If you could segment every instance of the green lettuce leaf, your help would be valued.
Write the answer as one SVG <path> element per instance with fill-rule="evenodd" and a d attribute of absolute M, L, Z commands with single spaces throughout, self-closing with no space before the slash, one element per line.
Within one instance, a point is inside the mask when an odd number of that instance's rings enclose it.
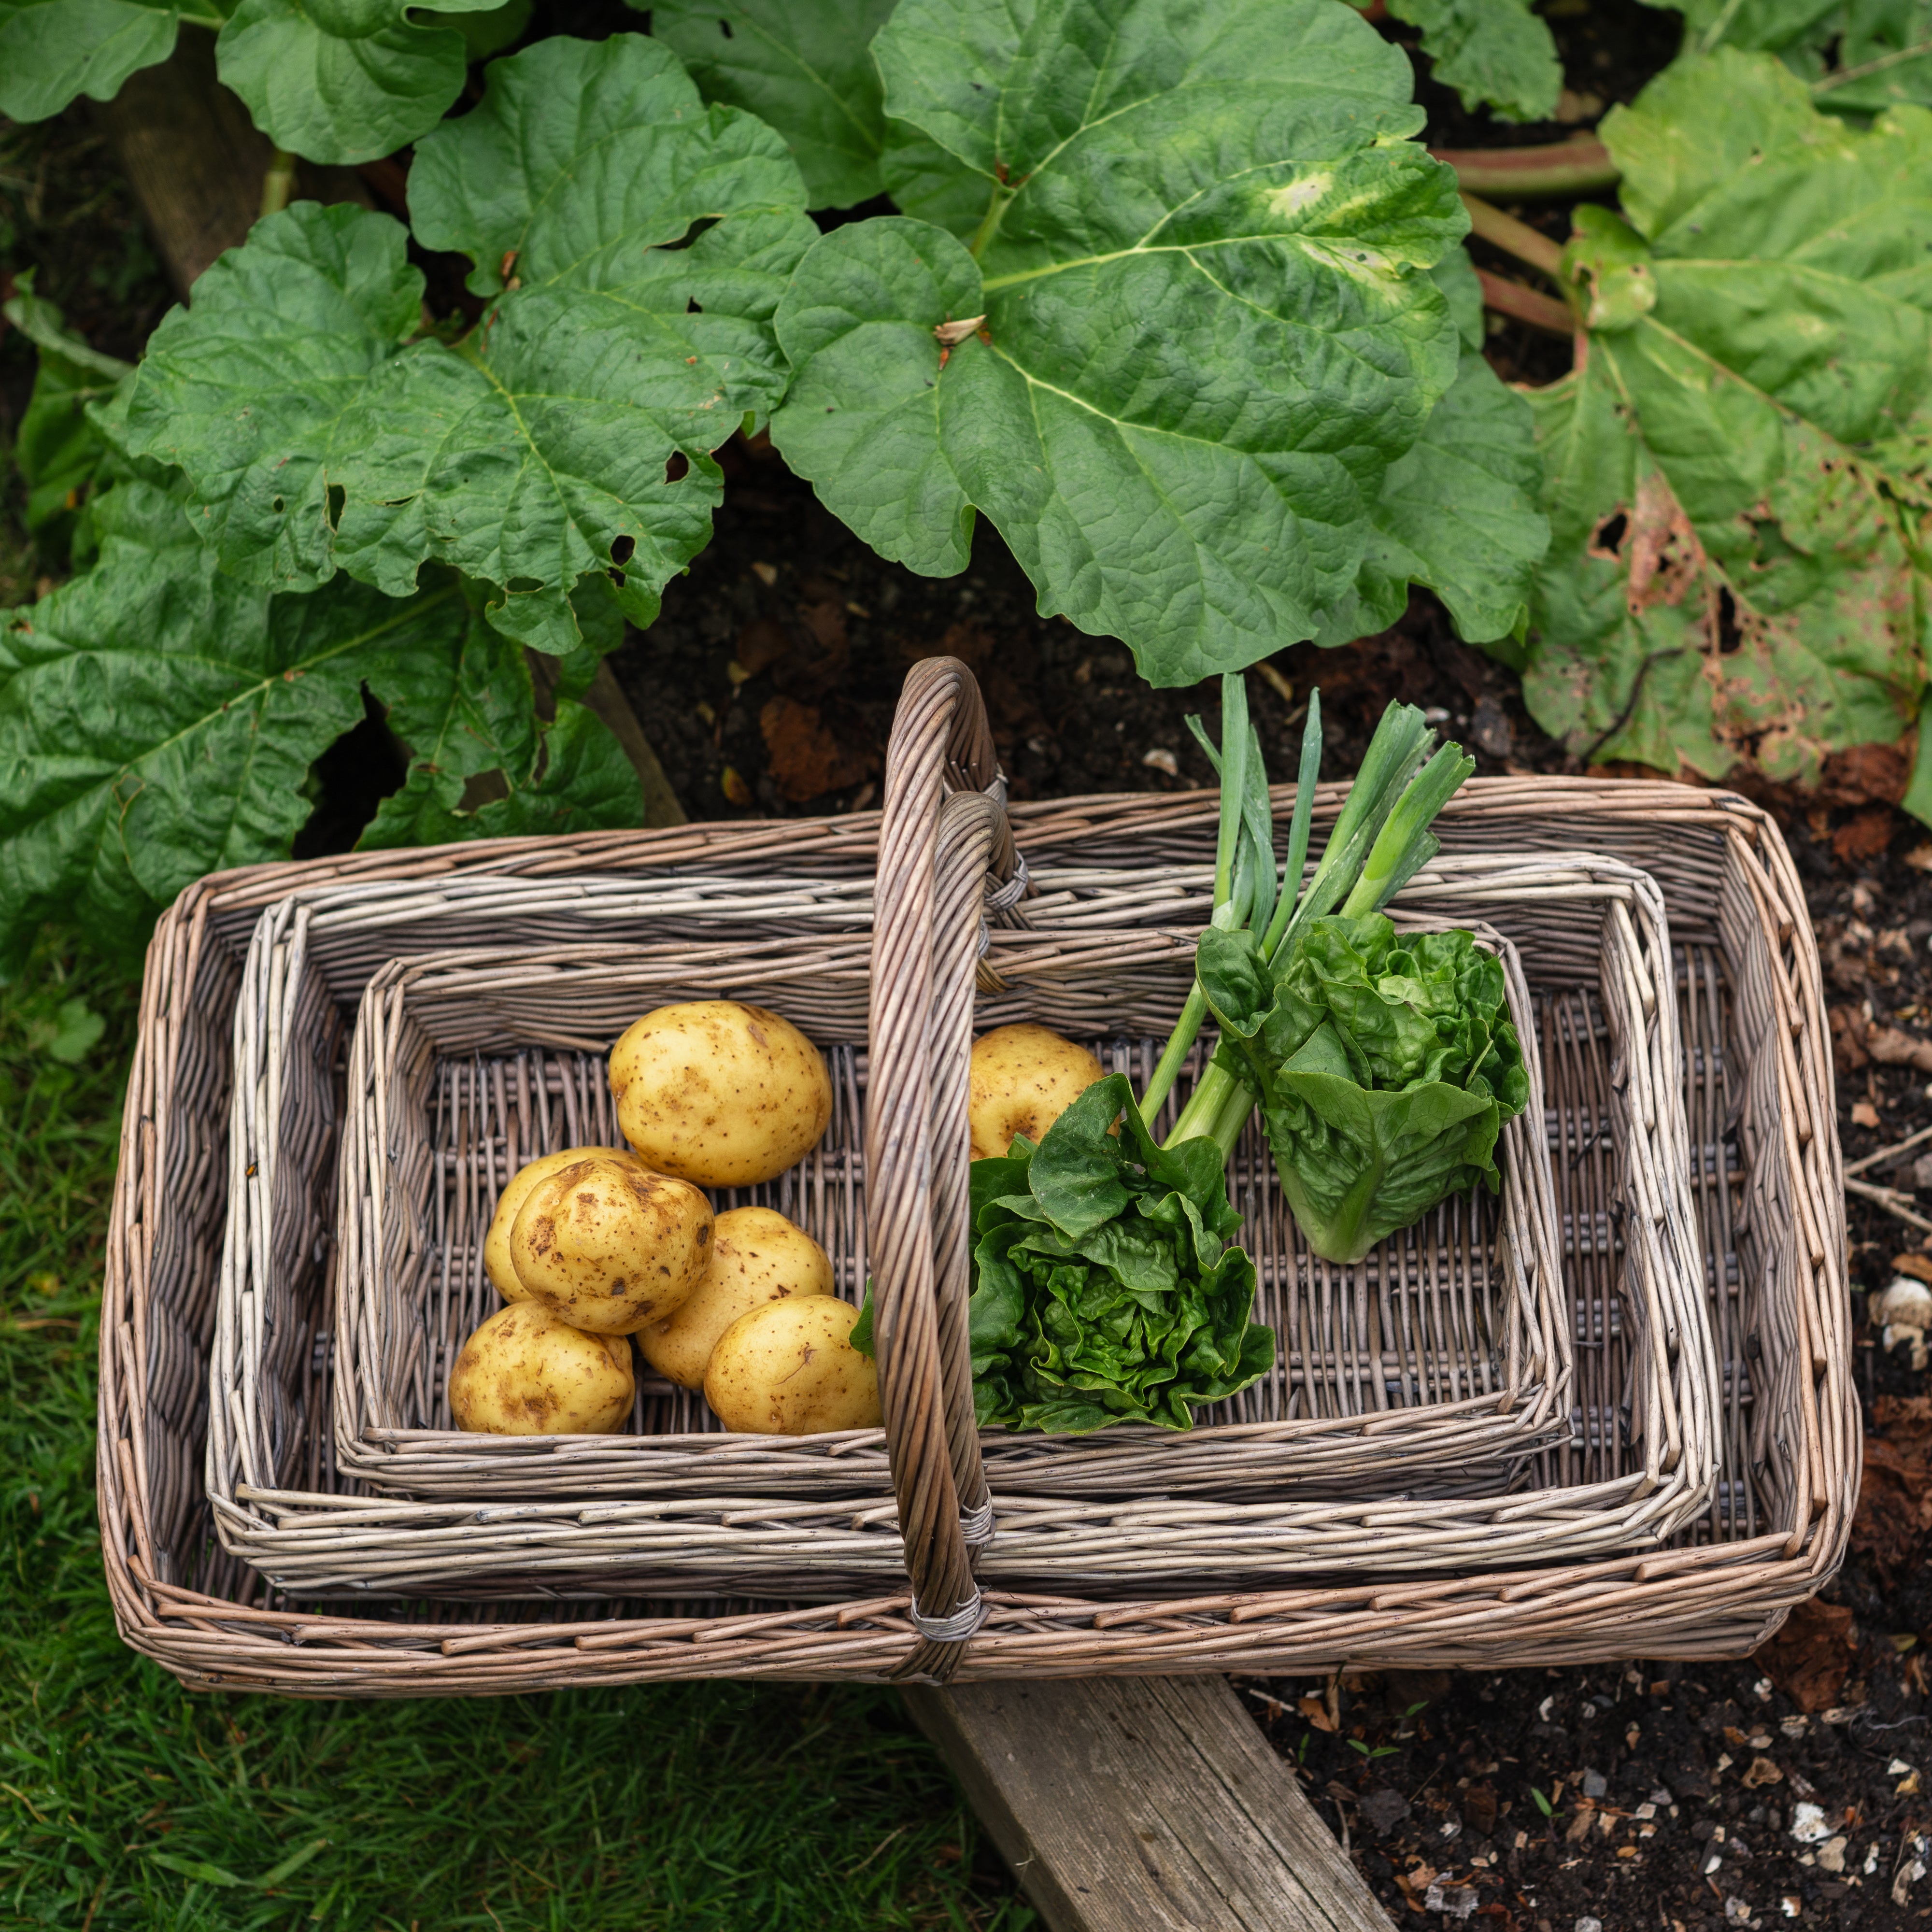
<path fill-rule="evenodd" d="M 128 397 L 123 432 L 133 452 L 181 466 L 224 568 L 250 582 L 298 590 L 326 581 L 338 570 L 401 596 L 431 560 L 499 587 L 488 616 L 508 636 L 562 654 L 579 638 L 569 592 L 586 574 L 608 572 L 625 614 L 641 626 L 655 617 L 663 584 L 705 545 L 722 478 L 709 453 L 784 386 L 770 321 L 788 273 L 814 236 L 799 175 L 778 136 L 746 114 L 703 104 L 668 50 L 639 35 L 596 44 L 554 38 L 491 65 L 484 103 L 418 143 L 410 182 L 416 236 L 423 246 L 469 254 L 471 288 L 493 298 L 481 324 L 455 346 L 421 334 L 423 278 L 406 259 L 407 233 L 387 215 L 302 203 L 257 224 L 247 246 L 221 257 L 157 331 Z"/>
<path fill-rule="evenodd" d="M 219 28 L 226 10 L 215 0 L 188 0 L 188 4 L 148 4 L 146 0 L 0 0 L 0 115 L 23 123 L 48 118 L 83 94 L 96 100 L 112 100 L 131 73 L 165 61 L 172 52 L 182 21 Z"/>
<path fill-rule="evenodd" d="M 1206 932 L 1196 955 L 1199 981 L 1236 1069 L 1258 1096 L 1271 1151 L 1294 1218 L 1315 1253 L 1348 1264 L 1453 1194 L 1500 1182 L 1493 1152 L 1502 1126 L 1527 1103 L 1528 1077 L 1508 1007 L 1502 965 L 1463 931 L 1400 935 L 1384 915 L 1315 920 L 1270 966 L 1251 932 Z"/>
<path fill-rule="evenodd" d="M 1396 18 L 1421 29 L 1421 45 L 1437 82 L 1457 89 L 1466 110 L 1490 105 L 1503 121 L 1544 121 L 1554 112 L 1563 80 L 1561 64 L 1550 30 L 1523 0 L 1391 0 L 1389 10 Z"/>
<path fill-rule="evenodd" d="M 1603 208 L 1582 208 L 1562 268 L 1587 332 L 1577 370 L 1534 396 L 1553 539 L 1536 584 L 1526 692 L 1537 718 L 1580 757 L 1626 759 L 1720 778 L 1739 766 L 1798 784 L 1814 782 L 1829 754 L 1863 742 L 1897 741 L 1916 722 L 1925 682 L 1923 624 L 1932 593 L 1924 536 L 1932 505 L 1932 114 L 1902 106 L 1862 133 L 1816 111 L 1802 83 L 1771 57 L 1726 51 L 1678 62 L 1601 128 L 1621 169 L 1625 223 Z"/>
<path fill-rule="evenodd" d="M 91 403 L 105 402 L 130 371 L 130 365 L 101 353 L 64 328 L 58 307 L 34 293 L 34 271 L 28 268 L 16 277 L 16 292 L 0 309 L 6 320 L 34 344 L 38 357 L 35 382 L 16 436 L 14 455 L 28 490 L 22 519 L 28 530 L 58 544 L 64 543 L 108 452 L 106 445 L 86 413 Z"/>
<path fill-rule="evenodd" d="M 95 566 L 34 604 L 0 614 L 0 956 L 16 957 L 41 919 L 58 917 L 134 964 L 155 915 L 190 881 L 211 869 L 286 856 L 314 807 L 310 767 L 326 748 L 363 718 L 364 686 L 383 702 L 415 756 L 405 793 L 386 804 L 368 842 L 640 823 L 642 799 L 615 741 L 575 704 L 562 704 L 550 732 L 511 715 L 528 681 L 517 649 L 483 626 L 453 579 L 400 600 L 344 579 L 308 596 L 278 595 L 223 574 L 178 501 L 148 482 L 127 478 L 98 498 L 92 512 L 101 547 Z M 493 770 L 502 774 L 495 801 L 459 810 L 465 778 Z"/>
<path fill-rule="evenodd" d="M 1207 14 L 1177 0 L 904 0 L 874 44 L 890 113 L 922 137 L 887 146 L 885 172 L 895 199 L 939 222 L 898 218 L 844 226 L 818 242 L 799 267 L 777 320 L 794 380 L 771 432 L 786 459 L 874 549 L 928 575 L 964 567 L 976 508 L 989 515 L 1034 584 L 1040 610 L 1127 642 L 1152 683 L 1186 684 L 1318 634 L 1354 595 L 1374 505 L 1390 466 L 1414 443 L 1456 372 L 1456 328 L 1429 271 L 1466 230 L 1452 175 L 1406 138 L 1420 127 L 1405 56 L 1333 0 L 1234 0 Z M 978 318 L 981 329 L 942 345 L 934 328 Z M 970 200 L 980 208 L 970 249 L 956 232 Z"/>
<path fill-rule="evenodd" d="M 1250 1322 L 1256 1281 L 1252 1260 L 1234 1241 L 1240 1220 L 1228 1202 L 1219 1150 L 1199 1139 L 1164 1152 L 1148 1137 L 1126 1076 L 1113 1075 L 1090 1087 L 1060 1116 L 1037 1148 L 1020 1136 L 1007 1157 L 972 1164 L 975 1274 L 968 1320 L 980 1423 L 1078 1434 L 1116 1422 L 1136 1421 L 1180 1430 L 1192 1426 L 1192 1408 L 1247 1387 L 1273 1365 L 1274 1331 Z"/>
<path fill-rule="evenodd" d="M 755 113 L 784 137 L 804 178 L 812 207 L 844 208 L 884 192 L 879 160 L 885 136 L 882 87 L 870 50 L 871 40 L 892 12 L 894 0 L 659 0 L 650 8 L 652 32 L 674 49 L 704 97 Z"/>

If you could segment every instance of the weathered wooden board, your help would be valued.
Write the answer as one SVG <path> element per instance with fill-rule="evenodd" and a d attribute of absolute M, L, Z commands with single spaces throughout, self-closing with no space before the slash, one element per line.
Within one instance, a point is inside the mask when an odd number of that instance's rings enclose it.
<path fill-rule="evenodd" d="M 1052 1932 L 1389 1932 L 1392 1923 L 1222 1677 L 1196 1676 L 992 1683 L 950 1688 L 908 1688 L 908 1706 L 959 1780 L 969 1800 Z"/>

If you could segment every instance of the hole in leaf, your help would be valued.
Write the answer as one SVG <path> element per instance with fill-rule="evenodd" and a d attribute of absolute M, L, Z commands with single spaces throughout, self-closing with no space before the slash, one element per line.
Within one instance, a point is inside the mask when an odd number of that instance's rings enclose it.
<path fill-rule="evenodd" d="M 1715 630 L 1718 652 L 1722 655 L 1734 654 L 1742 648 L 1744 638 L 1738 622 L 1736 601 L 1729 589 L 1721 589 L 1718 593 Z"/>
<path fill-rule="evenodd" d="M 362 719 L 331 745 L 312 765 L 302 796 L 314 802 L 314 810 L 294 840 L 294 856 L 304 859 L 350 850 L 387 796 L 401 788 L 407 776 L 408 754 L 388 724 L 385 708 L 364 686 L 362 691 Z"/>
<path fill-rule="evenodd" d="M 621 590 L 625 587 L 626 580 L 625 573 L 622 569 L 613 567 L 606 572 L 608 576 L 616 588 Z"/>
<path fill-rule="evenodd" d="M 518 576 L 508 578 L 506 588 L 512 594 L 526 594 L 543 589 L 542 580 L 524 576 Z"/>
<path fill-rule="evenodd" d="M 326 489 L 326 512 L 328 525 L 332 531 L 339 531 L 342 512 L 346 502 L 346 489 L 343 485 L 331 484 Z"/>
<path fill-rule="evenodd" d="M 272 508 L 276 514 L 282 514 L 285 508 L 284 500 L 280 496 L 277 496 L 272 500 Z"/>
<path fill-rule="evenodd" d="M 682 480 L 689 473 L 690 464 L 682 452 L 674 451 L 667 461 L 664 479 L 667 484 L 674 484 Z"/>
<path fill-rule="evenodd" d="M 508 798 L 511 789 L 505 773 L 500 769 L 494 769 L 472 775 L 466 780 L 463 793 L 455 808 L 458 813 L 472 813 L 484 806 Z"/>
<path fill-rule="evenodd" d="M 1619 509 L 1600 523 L 1590 548 L 1595 554 L 1614 557 L 1618 554 L 1628 531 L 1628 519 L 1625 513 Z"/>
<path fill-rule="evenodd" d="M 610 554 L 613 563 L 620 566 L 628 562 L 634 553 L 635 544 L 634 538 L 627 532 L 619 536 L 612 543 Z"/>
<path fill-rule="evenodd" d="M 688 300 L 687 314 L 703 314 L 701 306 L 694 298 Z"/>
<path fill-rule="evenodd" d="M 723 38 L 728 40 L 734 38 L 734 32 L 728 20 L 720 18 L 718 22 Z"/>

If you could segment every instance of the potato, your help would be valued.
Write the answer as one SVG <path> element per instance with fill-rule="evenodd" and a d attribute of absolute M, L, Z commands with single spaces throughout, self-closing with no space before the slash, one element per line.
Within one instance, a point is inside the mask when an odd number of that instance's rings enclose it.
<path fill-rule="evenodd" d="M 976 1039 L 970 1055 L 968 1110 L 973 1159 L 1005 1156 L 1015 1135 L 1024 1134 L 1036 1144 L 1073 1100 L 1104 1076 L 1104 1070 L 1092 1053 L 1039 1024 L 1022 1023 L 998 1028 Z"/>
<path fill-rule="evenodd" d="M 666 1316 L 682 1306 L 704 1276 L 710 1257 L 714 1216 L 703 1193 L 686 1181 L 648 1171 L 634 1160 L 602 1156 L 581 1160 L 540 1181 L 527 1196 L 512 1222 L 509 1248 L 515 1274 L 534 1299 L 570 1325 L 602 1334 L 627 1334 Z"/>
<path fill-rule="evenodd" d="M 754 1307 L 794 1297 L 830 1295 L 834 1287 L 832 1265 L 824 1249 L 803 1231 L 772 1209 L 752 1206 L 727 1210 L 716 1219 L 711 1261 L 703 1281 L 676 1313 L 638 1332 L 638 1346 L 650 1365 L 673 1382 L 693 1390 L 702 1387 L 713 1347 L 726 1328 Z"/>
<path fill-rule="evenodd" d="M 767 1010 L 728 1000 L 706 1000 L 660 1008 L 637 1021 L 620 1039 L 610 1056 L 609 1073 L 621 1130 L 646 1166 L 710 1187 L 740 1187 L 770 1180 L 796 1163 L 821 1139 L 831 1119 L 832 1092 L 829 1073 L 818 1049 L 788 1022 Z"/>
<path fill-rule="evenodd" d="M 499 1310 L 466 1340 L 449 1376 L 448 1394 L 457 1426 L 465 1431 L 518 1435 L 604 1433 L 619 1430 L 631 1409 L 634 1385 L 630 1344 L 623 1336 L 588 1333 L 566 1324 L 534 1300 Z"/>
<path fill-rule="evenodd" d="M 526 1299 L 529 1293 L 516 1276 L 508 1246 L 511 1228 L 518 1210 L 536 1184 L 568 1166 L 588 1158 L 608 1158 L 634 1162 L 635 1156 L 628 1150 L 588 1146 L 567 1149 L 539 1156 L 523 1166 L 508 1182 L 498 1200 L 484 1244 L 483 1259 L 486 1275 L 507 1303 Z"/>
<path fill-rule="evenodd" d="M 844 1301 L 819 1295 L 769 1302 L 741 1316 L 725 1330 L 712 1350 L 703 1384 L 706 1400 L 728 1431 L 799 1436 L 877 1426 L 882 1418 L 874 1364 L 850 1344 L 857 1312 Z"/>

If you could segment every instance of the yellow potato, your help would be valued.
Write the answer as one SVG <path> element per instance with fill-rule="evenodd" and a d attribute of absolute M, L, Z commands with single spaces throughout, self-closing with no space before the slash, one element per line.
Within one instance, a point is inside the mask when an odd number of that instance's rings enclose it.
<path fill-rule="evenodd" d="M 767 1010 L 731 1001 L 706 1000 L 660 1008 L 637 1021 L 620 1039 L 610 1056 L 610 1079 L 622 1133 L 647 1166 L 710 1187 L 740 1187 L 770 1180 L 796 1163 L 821 1139 L 831 1119 L 832 1092 L 829 1073 L 818 1049 L 788 1022 Z"/>
<path fill-rule="evenodd" d="M 673 1382 L 693 1390 L 702 1387 L 713 1347 L 726 1328 L 754 1306 L 794 1297 L 830 1295 L 834 1288 L 832 1265 L 822 1246 L 784 1216 L 769 1208 L 752 1206 L 727 1210 L 716 1219 L 711 1261 L 703 1281 L 676 1313 L 638 1332 L 638 1346 L 650 1365 Z"/>
<path fill-rule="evenodd" d="M 703 1193 L 686 1181 L 650 1172 L 633 1160 L 606 1157 L 583 1160 L 540 1181 L 528 1196 L 512 1223 L 509 1244 L 513 1268 L 532 1298 L 573 1326 L 603 1334 L 628 1334 L 675 1311 L 698 1286 L 709 1264 L 713 1228 L 712 1212 Z"/>
<path fill-rule="evenodd" d="M 968 1114 L 973 1159 L 1004 1156 L 1016 1135 L 1023 1134 L 1036 1144 L 1076 1097 L 1105 1076 L 1101 1065 L 1090 1052 L 1040 1025 L 1024 1022 L 996 1028 L 975 1040 L 970 1059 Z"/>
<path fill-rule="evenodd" d="M 484 1244 L 483 1260 L 486 1275 L 507 1303 L 526 1299 L 529 1292 L 517 1278 L 509 1250 L 510 1231 L 518 1212 L 537 1184 L 565 1168 L 585 1159 L 602 1157 L 634 1162 L 635 1157 L 628 1150 L 589 1146 L 566 1149 L 537 1157 L 521 1167 L 507 1184 L 498 1200 Z"/>
<path fill-rule="evenodd" d="M 457 1426 L 465 1431 L 518 1435 L 602 1433 L 619 1431 L 632 1406 L 634 1384 L 629 1342 L 620 1336 L 590 1334 L 568 1325 L 532 1300 L 500 1309 L 468 1337 L 449 1375 L 448 1394 Z"/>
<path fill-rule="evenodd" d="M 874 1364 L 849 1342 L 857 1313 L 849 1304 L 825 1295 L 769 1302 L 739 1317 L 721 1336 L 712 1352 L 704 1384 L 705 1400 L 728 1431 L 801 1436 L 878 1426 L 881 1414 Z"/>

